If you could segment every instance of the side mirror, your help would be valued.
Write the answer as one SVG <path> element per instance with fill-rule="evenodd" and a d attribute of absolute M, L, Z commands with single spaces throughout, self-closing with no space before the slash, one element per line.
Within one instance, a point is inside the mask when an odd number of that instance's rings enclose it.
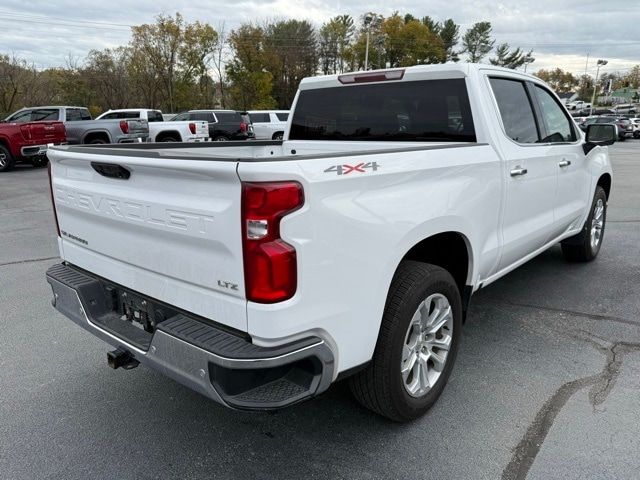
<path fill-rule="evenodd" d="M 587 126 L 586 133 L 586 141 L 583 147 L 585 154 L 588 154 L 591 150 L 597 146 L 603 146 L 612 145 L 617 140 L 617 127 L 613 124 L 591 124 Z"/>

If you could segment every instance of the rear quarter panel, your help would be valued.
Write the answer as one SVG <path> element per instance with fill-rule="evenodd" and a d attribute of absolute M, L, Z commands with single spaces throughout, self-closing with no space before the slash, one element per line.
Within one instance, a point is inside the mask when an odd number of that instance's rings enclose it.
<path fill-rule="evenodd" d="M 296 180 L 302 183 L 305 193 L 304 207 L 284 218 L 281 225 L 282 237 L 296 248 L 298 260 L 298 290 L 292 299 L 275 305 L 248 304 L 248 330 L 256 343 L 268 345 L 271 340 L 291 336 L 303 331 L 313 332 L 324 337 L 338 354 L 338 372 L 370 360 L 376 342 L 388 289 L 397 266 L 408 250 L 423 239 L 440 232 L 454 231 L 462 233 L 471 247 L 472 267 L 467 283 L 492 271 L 496 266 L 499 247 L 497 231 L 501 197 L 500 161 L 492 148 L 486 144 L 454 148 L 309 159 L 286 161 L 239 163 L 238 173 L 242 181 Z M 354 165 L 376 161 L 378 169 L 341 175 L 330 169 L 337 165 Z"/>

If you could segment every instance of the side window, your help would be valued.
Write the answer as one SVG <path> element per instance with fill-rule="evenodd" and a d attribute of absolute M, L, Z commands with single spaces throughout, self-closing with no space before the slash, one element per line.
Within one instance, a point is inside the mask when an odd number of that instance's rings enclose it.
<path fill-rule="evenodd" d="M 515 80 L 500 78 L 490 78 L 490 83 L 495 96 L 506 133 L 511 139 L 519 143 L 535 143 L 539 141 L 539 136 L 533 109 L 523 82 Z"/>
<path fill-rule="evenodd" d="M 113 112 L 102 116 L 101 118 L 102 120 L 111 119 L 117 119 L 119 114 L 117 112 Z"/>
<path fill-rule="evenodd" d="M 59 113 L 58 109 L 36 109 L 32 111 L 31 121 L 55 121 L 59 119 Z"/>
<path fill-rule="evenodd" d="M 9 122 L 23 123 L 31 121 L 32 110 L 26 110 L 15 114 L 7 119 Z"/>
<path fill-rule="evenodd" d="M 91 115 L 88 109 L 84 108 L 80 109 L 79 109 L 81 117 L 80 119 L 83 120 L 92 120 Z"/>
<path fill-rule="evenodd" d="M 546 128 L 546 137 L 542 139 L 541 143 L 553 143 L 572 142 L 576 140 L 575 132 L 568 117 L 552 95 L 545 89 L 536 85 L 535 89 L 539 104 L 542 118 Z"/>
<path fill-rule="evenodd" d="M 189 120 L 189 113 L 187 112 L 183 112 L 185 113 L 181 113 L 175 116 L 170 120 L 174 121 L 184 121 Z"/>
<path fill-rule="evenodd" d="M 162 114 L 158 111 L 151 111 L 151 110 L 147 112 L 148 118 L 148 122 L 162 122 L 163 120 Z"/>
<path fill-rule="evenodd" d="M 192 113 L 190 116 L 190 120 L 203 121 L 212 122 L 214 121 L 211 117 L 213 116 L 209 113 L 205 112 L 195 112 L 197 113 Z"/>
<path fill-rule="evenodd" d="M 82 113 L 80 109 L 67 109 L 66 112 L 66 120 L 69 121 L 79 121 L 83 119 L 82 117 Z"/>
<path fill-rule="evenodd" d="M 286 122 L 288 119 L 289 113 L 276 113 L 277 118 L 281 121 Z"/>
<path fill-rule="evenodd" d="M 270 123 L 270 117 L 269 113 L 251 113 L 250 116 L 252 123 Z"/>
<path fill-rule="evenodd" d="M 238 124 L 242 122 L 242 119 L 239 113 L 235 112 L 217 112 L 216 115 L 217 117 L 219 122 L 228 123 L 238 123 Z"/>

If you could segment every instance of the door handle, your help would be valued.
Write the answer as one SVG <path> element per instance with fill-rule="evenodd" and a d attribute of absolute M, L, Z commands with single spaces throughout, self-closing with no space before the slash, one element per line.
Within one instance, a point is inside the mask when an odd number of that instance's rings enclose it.
<path fill-rule="evenodd" d="M 91 166 L 96 172 L 105 177 L 126 180 L 130 179 L 131 172 L 127 169 L 117 164 L 113 164 L 97 162 L 91 162 Z"/>
<path fill-rule="evenodd" d="M 519 166 L 518 166 L 510 171 L 510 175 L 513 177 L 520 176 L 524 175 L 528 173 L 528 170 Z"/>
<path fill-rule="evenodd" d="M 571 161 L 567 160 L 562 160 L 562 161 L 558 163 L 559 167 L 566 167 L 571 165 Z"/>

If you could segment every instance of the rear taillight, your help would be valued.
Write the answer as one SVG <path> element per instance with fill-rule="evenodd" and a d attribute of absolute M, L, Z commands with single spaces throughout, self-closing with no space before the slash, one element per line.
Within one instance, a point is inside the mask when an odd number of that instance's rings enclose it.
<path fill-rule="evenodd" d="M 247 132 L 247 128 L 248 126 L 246 122 L 241 122 L 240 125 L 240 132 L 244 133 Z"/>
<path fill-rule="evenodd" d="M 127 121 L 125 120 L 121 120 L 119 126 L 120 124 L 120 128 L 123 134 L 128 134 L 129 132 L 129 125 Z"/>
<path fill-rule="evenodd" d="M 52 184 L 51 164 L 49 161 L 48 166 L 48 175 L 50 191 L 50 196 L 53 210 L 56 229 L 58 237 L 60 237 L 61 236 L 57 214 L 55 206 L 54 196 Z"/>
<path fill-rule="evenodd" d="M 246 294 L 248 300 L 259 303 L 276 303 L 290 298 L 295 294 L 297 286 L 297 262 L 295 248 L 280 238 L 280 221 L 286 215 L 301 207 L 304 202 L 304 194 L 302 186 L 297 182 L 280 182 L 252 183 L 242 182 L 242 226 L 244 265 Z"/>
<path fill-rule="evenodd" d="M 196 134 L 196 124 L 194 123 L 189 123 L 189 129 L 191 133 L 192 134 Z"/>

